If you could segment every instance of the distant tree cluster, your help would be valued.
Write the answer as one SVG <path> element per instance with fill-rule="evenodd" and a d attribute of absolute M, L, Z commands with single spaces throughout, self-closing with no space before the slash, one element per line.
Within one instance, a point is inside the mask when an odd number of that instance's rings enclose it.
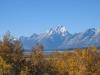
<path fill-rule="evenodd" d="M 49 54 L 45 54 L 43 50 L 43 46 L 39 45 L 32 49 L 32 53 L 28 56 L 24 54 L 24 50 L 22 45 L 20 41 L 18 40 L 14 40 L 13 36 L 12 38 L 10 34 L 11 33 L 6 33 L 3 38 L 0 42 L 0 75 L 100 75 L 100 52 L 94 47 L 87 48 L 81 49 L 76 49 L 72 52 L 65 51 L 63 52 L 53 52 Z"/>

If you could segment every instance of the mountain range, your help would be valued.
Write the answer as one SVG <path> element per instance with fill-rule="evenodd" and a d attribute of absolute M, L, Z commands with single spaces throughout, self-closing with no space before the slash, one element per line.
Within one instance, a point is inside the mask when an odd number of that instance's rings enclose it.
<path fill-rule="evenodd" d="M 51 28 L 46 32 L 38 34 L 35 33 L 29 37 L 26 37 L 22 36 L 21 35 L 20 40 L 22 43 L 24 48 L 28 50 L 31 50 L 32 48 L 33 47 L 38 43 L 43 45 L 44 49 L 47 50 L 62 49 L 78 48 L 81 48 L 93 46 L 100 47 L 100 29 L 91 28 L 86 30 L 86 31 L 73 34 L 72 34 L 67 30 L 65 26 L 58 26 L 54 28 Z"/>

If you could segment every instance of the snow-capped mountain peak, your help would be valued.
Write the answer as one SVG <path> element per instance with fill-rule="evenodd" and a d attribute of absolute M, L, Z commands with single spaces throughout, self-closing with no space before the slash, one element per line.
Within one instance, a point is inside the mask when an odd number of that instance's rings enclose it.
<path fill-rule="evenodd" d="M 55 29 L 56 32 L 63 32 L 61 33 L 67 32 L 67 30 L 65 26 L 57 26 Z"/>
<path fill-rule="evenodd" d="M 95 35 L 96 31 L 96 29 L 95 28 L 91 28 L 89 29 L 84 32 L 84 36 L 90 36 Z"/>
<path fill-rule="evenodd" d="M 50 28 L 48 32 L 47 30 L 48 35 L 58 34 L 62 34 L 60 35 L 65 36 L 66 34 L 70 34 L 69 33 L 66 28 L 65 26 L 60 26 L 62 25 L 58 26 L 54 28 Z"/>

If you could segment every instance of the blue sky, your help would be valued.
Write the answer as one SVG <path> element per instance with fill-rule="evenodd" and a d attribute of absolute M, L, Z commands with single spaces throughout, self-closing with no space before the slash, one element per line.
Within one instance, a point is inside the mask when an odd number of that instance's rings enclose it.
<path fill-rule="evenodd" d="M 56 27 L 58 25 L 62 25 L 66 26 L 66 27 L 69 31 L 69 32 L 73 33 L 83 31 L 89 28 L 94 28 L 92 27 L 99 28 L 100 28 L 100 0 L 0 0 L 0 35 L 1 37 L 4 33 L 5 32 L 9 30 L 14 36 L 19 36 L 23 35 L 28 36 L 32 34 L 33 33 L 39 33 L 44 32 L 50 28 L 51 27 Z"/>

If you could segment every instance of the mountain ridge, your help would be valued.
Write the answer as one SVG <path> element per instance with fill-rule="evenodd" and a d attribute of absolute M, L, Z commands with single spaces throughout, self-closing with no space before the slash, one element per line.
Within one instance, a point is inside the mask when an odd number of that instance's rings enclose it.
<path fill-rule="evenodd" d="M 47 32 L 38 34 L 35 33 L 29 37 L 20 37 L 20 39 L 25 49 L 30 49 L 36 45 L 38 43 L 42 44 L 43 45 L 45 50 L 52 49 L 60 49 L 75 48 L 81 48 L 93 46 L 100 47 L 100 29 L 90 28 L 83 32 L 79 32 L 79 33 L 72 34 L 67 30 L 65 26 L 58 26 L 54 28 L 50 28 Z"/>

